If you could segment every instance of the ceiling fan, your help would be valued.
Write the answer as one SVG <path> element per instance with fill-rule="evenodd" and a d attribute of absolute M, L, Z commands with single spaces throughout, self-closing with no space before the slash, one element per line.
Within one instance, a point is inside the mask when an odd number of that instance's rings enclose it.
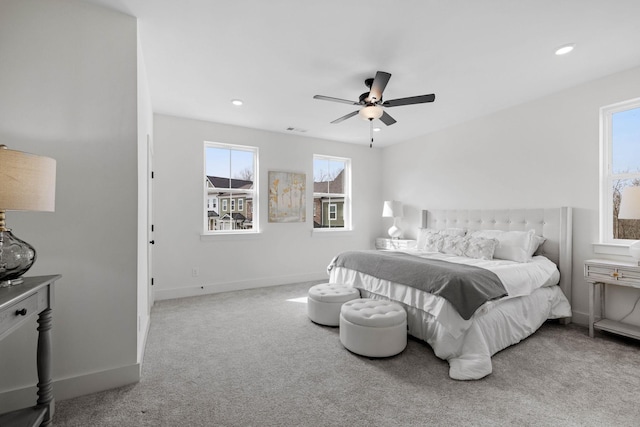
<path fill-rule="evenodd" d="M 369 78 L 365 80 L 365 85 L 371 90 L 360 95 L 359 101 L 352 101 L 344 99 L 319 95 L 315 95 L 314 99 L 330 101 L 362 106 L 360 109 L 345 115 L 331 122 L 333 124 L 339 123 L 358 114 L 371 122 L 375 119 L 380 119 L 385 125 L 389 126 L 397 122 L 396 120 L 384 111 L 382 107 L 392 107 L 424 103 L 433 102 L 435 99 L 435 94 L 423 95 L 383 101 L 383 92 L 392 74 L 378 70 L 374 78 Z"/>

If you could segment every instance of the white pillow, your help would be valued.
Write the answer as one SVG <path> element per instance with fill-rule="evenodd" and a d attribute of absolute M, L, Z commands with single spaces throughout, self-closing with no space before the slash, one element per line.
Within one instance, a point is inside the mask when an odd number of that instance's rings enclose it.
<path fill-rule="evenodd" d="M 512 231 L 490 230 L 479 230 L 471 233 L 471 237 L 479 237 L 489 239 L 496 239 L 499 243 L 494 252 L 494 258 L 500 259 L 511 260 L 519 262 L 530 262 L 532 257 L 531 249 L 537 241 L 535 238 L 535 229 L 527 231 Z"/>
<path fill-rule="evenodd" d="M 530 252 L 531 256 L 533 256 L 542 246 L 546 240 L 546 238 L 538 235 L 535 235 L 533 240 L 532 238 L 532 246 Z"/>
<path fill-rule="evenodd" d="M 464 256 L 471 258 L 489 260 L 493 259 L 495 250 L 499 244 L 498 240 L 494 239 L 487 239 L 485 238 L 468 236 L 467 239 L 468 243 L 466 249 L 465 247 Z"/>

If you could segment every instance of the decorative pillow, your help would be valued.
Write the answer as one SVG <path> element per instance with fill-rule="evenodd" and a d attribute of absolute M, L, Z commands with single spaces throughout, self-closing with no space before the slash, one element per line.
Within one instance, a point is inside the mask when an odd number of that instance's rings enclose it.
<path fill-rule="evenodd" d="M 425 243 L 422 250 L 430 252 L 441 252 L 442 250 L 444 239 L 445 236 L 439 234 L 435 234 L 431 233 L 432 234 L 426 234 L 425 239 Z"/>
<path fill-rule="evenodd" d="M 480 259 L 489 260 L 493 259 L 494 253 L 496 248 L 499 244 L 498 240 L 494 239 L 490 239 L 478 237 L 472 237 L 470 236 L 466 238 L 468 243 L 463 255 L 471 258 L 475 258 Z"/>
<path fill-rule="evenodd" d="M 471 237 L 479 237 L 498 240 L 499 244 L 494 251 L 494 258 L 500 259 L 511 260 L 519 262 L 531 262 L 531 248 L 535 245 L 531 242 L 535 239 L 535 230 L 523 231 L 480 230 L 471 233 Z"/>
<path fill-rule="evenodd" d="M 426 240 L 428 236 L 435 234 L 439 234 L 438 230 L 427 228 L 422 228 L 418 230 L 418 234 L 417 238 L 416 249 L 421 250 L 425 250 Z"/>
<path fill-rule="evenodd" d="M 424 228 L 420 228 L 418 234 L 416 249 L 421 250 L 429 250 L 425 248 L 427 236 L 434 234 L 444 236 L 448 235 L 453 236 L 465 236 L 466 230 L 462 228 L 448 228 L 444 229 Z"/>
<path fill-rule="evenodd" d="M 455 236 L 447 235 L 443 237 L 443 243 L 441 251 L 446 254 L 450 254 L 454 255 L 463 256 L 465 252 L 466 248 L 468 244 L 468 240 L 464 237 L 460 236 Z"/>

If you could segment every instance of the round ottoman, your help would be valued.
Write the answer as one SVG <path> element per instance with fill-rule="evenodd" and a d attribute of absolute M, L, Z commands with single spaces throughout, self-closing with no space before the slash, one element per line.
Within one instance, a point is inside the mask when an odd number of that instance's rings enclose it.
<path fill-rule="evenodd" d="M 313 322 L 323 325 L 330 326 L 338 326 L 340 323 L 340 309 L 343 303 L 360 297 L 359 290 L 355 288 L 341 284 L 331 283 L 323 283 L 311 287 L 308 292 L 308 298 L 307 302 L 308 316 Z"/>
<path fill-rule="evenodd" d="M 401 305 L 395 302 L 370 299 L 355 299 L 343 304 L 341 309 L 340 322 L 340 340 L 345 347 L 352 352 L 361 355 L 371 357 L 386 357 L 395 355 L 403 351 L 407 343 L 407 314 Z"/>

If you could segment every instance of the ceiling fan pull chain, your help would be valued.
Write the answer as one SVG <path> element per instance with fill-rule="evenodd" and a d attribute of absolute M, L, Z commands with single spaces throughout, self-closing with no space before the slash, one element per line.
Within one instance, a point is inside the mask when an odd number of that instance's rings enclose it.
<path fill-rule="evenodd" d="M 373 140 L 373 127 L 372 123 L 373 119 L 371 118 L 369 119 L 370 125 L 370 137 L 371 141 L 370 144 L 370 148 L 372 148 Z"/>

